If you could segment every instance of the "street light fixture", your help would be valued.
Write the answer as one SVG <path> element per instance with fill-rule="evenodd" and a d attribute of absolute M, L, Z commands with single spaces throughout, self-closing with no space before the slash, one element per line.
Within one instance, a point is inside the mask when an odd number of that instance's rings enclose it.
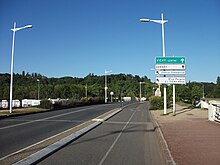
<path fill-rule="evenodd" d="M 163 17 L 163 12 L 161 15 L 161 20 L 154 20 L 143 18 L 139 20 L 142 22 L 151 22 L 158 23 L 162 25 L 162 45 L 163 53 L 163 57 L 165 57 L 165 49 L 164 34 L 164 25 L 167 21 L 168 23 L 168 20 L 164 20 Z"/>
<path fill-rule="evenodd" d="M 108 90 L 107 83 L 107 74 L 113 72 L 111 70 L 107 71 L 105 69 L 105 89 L 104 87 L 105 91 L 105 103 L 107 103 L 107 88 Z"/>
<path fill-rule="evenodd" d="M 32 28 L 32 25 L 27 25 L 22 27 L 16 28 L 16 21 L 14 24 L 14 28 L 10 30 L 14 31 L 13 32 L 13 36 L 12 47 L 12 51 L 11 66 L 11 73 L 10 88 L 10 113 L 12 113 L 12 99 L 13 83 L 13 76 L 14 60 L 14 48 L 15 36 L 15 32 L 20 30 L 28 28 Z"/>
<path fill-rule="evenodd" d="M 168 23 L 168 20 L 164 20 L 163 16 L 163 12 L 161 15 L 161 20 L 154 20 L 143 18 L 139 20 L 142 22 L 151 22 L 158 23 L 162 25 L 162 52 L 164 58 L 165 56 L 165 49 L 164 34 L 164 25 L 167 21 Z M 166 88 L 166 84 L 164 84 L 164 114 L 168 113 L 167 112 L 167 101 L 166 94 L 167 96 Z"/>

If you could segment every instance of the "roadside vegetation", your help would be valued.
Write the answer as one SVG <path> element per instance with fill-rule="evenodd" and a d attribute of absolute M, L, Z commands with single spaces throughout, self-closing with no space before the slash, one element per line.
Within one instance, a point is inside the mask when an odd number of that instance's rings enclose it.
<path fill-rule="evenodd" d="M 0 117 L 4 116 L 8 116 L 20 114 L 25 114 L 30 113 L 41 112 L 49 110 L 47 109 L 35 107 L 28 107 L 26 108 L 15 108 L 13 109 L 13 113 L 11 114 L 8 109 L 6 110 L 0 110 Z"/>
<path fill-rule="evenodd" d="M 77 106 L 95 104 L 104 102 L 104 83 L 105 77 L 92 74 L 92 73 L 83 78 L 69 77 L 53 78 L 49 78 L 40 74 L 36 73 L 29 74 L 23 71 L 21 74 L 14 74 L 13 97 L 15 99 L 37 99 L 38 95 L 38 82 L 39 84 L 39 89 L 40 99 L 43 100 L 40 107 L 48 109 L 58 109 L 62 107 L 73 107 Z M 151 82 L 151 81 L 147 76 L 141 77 L 136 75 L 126 74 L 112 74 L 107 76 L 108 86 L 108 93 L 114 92 L 113 101 L 117 101 L 121 100 L 121 97 L 130 97 L 134 100 L 139 97 L 140 90 L 140 86 L 139 82 L 145 82 L 145 84 L 142 84 L 142 97 L 146 97 L 151 103 L 151 108 L 161 108 L 161 104 L 163 104 L 163 98 L 153 97 L 155 91 L 158 86 L 157 84 Z M 176 102 L 183 102 L 192 105 L 194 104 L 203 97 L 203 95 L 207 98 L 220 98 L 220 75 L 217 79 L 216 83 L 198 82 L 189 82 L 185 85 L 176 85 Z M 0 74 L 0 100 L 9 100 L 10 74 Z M 172 84 L 167 89 L 168 106 L 172 105 Z M 47 101 L 49 98 L 54 99 L 58 98 L 67 100 L 53 105 Z M 161 85 L 161 91 L 163 97 L 163 89 Z"/>

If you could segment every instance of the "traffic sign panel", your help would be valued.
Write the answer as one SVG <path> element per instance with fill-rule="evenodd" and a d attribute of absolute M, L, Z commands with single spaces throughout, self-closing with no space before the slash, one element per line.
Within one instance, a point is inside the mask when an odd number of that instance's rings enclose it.
<path fill-rule="evenodd" d="M 156 83 L 161 84 L 186 84 L 186 80 L 185 77 L 156 77 Z"/>
<path fill-rule="evenodd" d="M 156 57 L 156 64 L 185 64 L 185 57 Z"/>
<path fill-rule="evenodd" d="M 160 70 L 173 69 L 185 69 L 185 64 L 156 64 L 155 67 L 156 70 Z"/>
<path fill-rule="evenodd" d="M 174 70 L 176 71 L 168 70 L 165 71 L 161 70 L 155 70 L 155 74 L 160 75 L 185 75 L 186 74 L 185 70 Z"/>

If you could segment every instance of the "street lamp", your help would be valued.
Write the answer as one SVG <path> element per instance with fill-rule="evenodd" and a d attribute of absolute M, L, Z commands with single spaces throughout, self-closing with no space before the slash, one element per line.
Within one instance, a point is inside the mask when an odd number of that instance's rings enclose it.
<path fill-rule="evenodd" d="M 146 82 L 139 82 L 140 84 L 140 103 L 141 101 L 141 96 L 142 98 L 141 94 L 142 90 L 141 89 L 141 84 L 144 84 Z"/>
<path fill-rule="evenodd" d="M 18 28 L 16 28 L 16 21 L 14 24 L 14 28 L 10 30 L 14 31 L 13 32 L 13 36 L 12 47 L 12 51 L 11 66 L 11 73 L 10 88 L 10 113 L 12 113 L 12 99 L 13 83 L 13 75 L 14 59 L 14 48 L 15 36 L 15 32 L 20 30 L 28 28 L 32 28 L 32 25 L 28 25 Z"/>
<path fill-rule="evenodd" d="M 105 69 L 105 89 L 104 87 L 105 91 L 105 103 L 107 103 L 107 88 L 108 90 L 107 83 L 107 74 L 113 72 L 111 70 L 107 71 Z"/>
<path fill-rule="evenodd" d="M 38 101 L 40 96 L 39 95 L 39 89 L 40 91 L 39 87 L 39 83 L 40 81 L 41 80 L 37 79 L 38 85 Z"/>
<path fill-rule="evenodd" d="M 146 19 L 144 18 L 139 20 L 142 22 L 151 22 L 158 23 L 162 25 L 162 45 L 163 53 L 163 57 L 165 57 L 165 49 L 164 34 L 164 23 L 168 22 L 168 20 L 164 20 L 163 17 L 163 12 L 161 15 L 161 20 L 156 20 Z"/>
<path fill-rule="evenodd" d="M 144 18 L 139 20 L 142 22 L 151 22 L 158 23 L 162 25 L 162 52 L 164 58 L 165 56 L 165 49 L 164 34 L 164 25 L 167 21 L 168 23 L 168 20 L 164 20 L 163 17 L 163 12 L 161 15 L 161 20 L 154 20 Z M 168 113 L 167 112 L 167 103 L 166 94 L 167 96 L 166 89 L 166 84 L 164 84 L 164 114 Z"/>

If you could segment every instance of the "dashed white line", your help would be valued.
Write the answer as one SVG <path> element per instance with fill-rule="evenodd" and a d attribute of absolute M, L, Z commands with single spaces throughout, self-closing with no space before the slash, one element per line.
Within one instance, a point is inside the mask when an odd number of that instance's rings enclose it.
<path fill-rule="evenodd" d="M 126 124 L 123 128 L 119 134 L 110 147 L 106 153 L 103 157 L 98 165 L 102 165 L 112 150 L 119 139 L 125 129 L 129 123 L 136 112 L 137 111 L 134 111 L 129 119 Z"/>

